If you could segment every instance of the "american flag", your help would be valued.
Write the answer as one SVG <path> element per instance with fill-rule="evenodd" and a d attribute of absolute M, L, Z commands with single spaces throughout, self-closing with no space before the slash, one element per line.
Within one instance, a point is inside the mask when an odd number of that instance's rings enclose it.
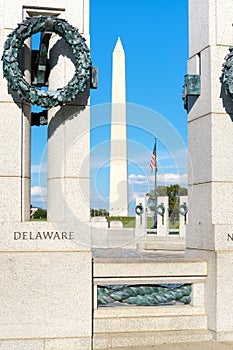
<path fill-rule="evenodd" d="M 157 165 L 156 162 L 157 164 L 156 157 L 156 138 L 155 141 L 152 157 L 150 163 L 151 172 L 153 172 Z"/>

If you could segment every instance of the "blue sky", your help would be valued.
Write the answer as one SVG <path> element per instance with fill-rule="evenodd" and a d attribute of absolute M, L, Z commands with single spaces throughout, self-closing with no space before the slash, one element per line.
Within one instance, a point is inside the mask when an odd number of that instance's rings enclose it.
<path fill-rule="evenodd" d="M 109 181 L 110 125 L 111 115 L 110 110 L 111 92 L 112 54 L 118 36 L 120 36 L 126 55 L 126 76 L 128 155 L 129 162 L 128 166 L 130 201 L 133 208 L 135 196 L 144 194 L 153 188 L 154 175 L 150 173 L 149 166 L 155 135 L 158 139 L 157 150 L 159 167 L 158 180 L 160 184 L 178 183 L 186 185 L 187 179 L 187 115 L 181 99 L 183 80 L 186 73 L 186 67 L 188 46 L 187 31 L 187 0 L 155 0 L 136 1 L 132 0 L 90 0 L 90 17 L 91 55 L 93 63 L 99 70 L 99 89 L 91 91 L 91 190 L 92 196 L 90 205 L 94 208 L 108 208 Z M 46 183 L 44 175 L 46 158 L 45 146 L 47 137 L 47 127 L 33 127 L 32 139 L 33 147 L 32 164 L 32 199 L 34 205 L 45 206 L 40 197 L 40 187 L 43 188 L 43 196 L 46 197 Z M 43 170 L 38 173 L 38 166 L 41 162 Z M 43 151 L 45 155 L 41 158 Z"/>

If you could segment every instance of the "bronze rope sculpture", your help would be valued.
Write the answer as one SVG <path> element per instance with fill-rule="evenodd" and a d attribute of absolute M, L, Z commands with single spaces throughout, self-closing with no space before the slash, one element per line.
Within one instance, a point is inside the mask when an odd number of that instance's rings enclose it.
<path fill-rule="evenodd" d="M 191 296 L 190 296 L 192 289 L 191 285 L 186 284 L 184 285 L 167 286 L 157 285 L 137 285 L 111 286 L 98 286 L 98 296 L 97 298 L 98 302 L 98 306 L 107 305 L 116 302 L 127 304 L 133 304 L 143 306 L 148 306 L 157 305 L 163 303 L 178 301 L 188 305 L 191 301 Z"/>

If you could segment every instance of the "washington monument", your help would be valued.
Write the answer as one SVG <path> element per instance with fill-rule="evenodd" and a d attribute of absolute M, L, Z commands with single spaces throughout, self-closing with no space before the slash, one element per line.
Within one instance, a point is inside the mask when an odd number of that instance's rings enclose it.
<path fill-rule="evenodd" d="M 125 69 L 125 53 L 120 39 L 119 37 L 113 52 L 112 73 L 112 108 L 111 131 L 111 147 L 110 170 L 110 190 L 109 213 L 110 216 L 128 216 L 128 182 L 127 159 L 127 142 L 126 119 L 126 92 Z"/>

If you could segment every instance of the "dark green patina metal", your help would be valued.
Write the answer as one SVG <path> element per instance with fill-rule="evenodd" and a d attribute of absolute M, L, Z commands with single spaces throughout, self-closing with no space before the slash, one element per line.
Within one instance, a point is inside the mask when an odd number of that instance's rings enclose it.
<path fill-rule="evenodd" d="M 188 212 L 188 207 L 186 203 L 182 203 L 184 204 L 180 205 L 179 209 L 179 213 L 184 216 L 186 216 Z"/>
<path fill-rule="evenodd" d="M 90 80 L 91 60 L 88 48 L 83 37 L 79 34 L 78 30 L 69 24 L 67 20 L 44 16 L 38 16 L 26 20 L 19 24 L 17 28 L 8 36 L 4 46 L 4 50 L 2 58 L 4 75 L 8 81 L 9 88 L 17 92 L 20 97 L 27 102 L 45 107 L 53 107 L 59 105 L 65 104 L 75 99 L 78 93 L 82 92 L 86 89 L 87 85 Z M 71 47 L 74 55 L 75 67 L 75 73 L 73 77 L 66 86 L 55 91 L 45 91 L 38 89 L 34 86 L 30 86 L 26 81 L 19 67 L 18 59 L 19 53 L 25 40 L 32 35 L 38 32 L 44 32 L 40 53 L 39 63 L 38 67 L 39 69 L 37 77 L 42 85 L 45 78 L 45 62 L 47 58 L 47 54 L 49 35 L 50 31 L 54 32 L 62 37 Z"/>
<path fill-rule="evenodd" d="M 225 90 L 225 93 L 230 96 L 230 97 L 233 102 L 233 46 L 229 48 L 229 53 L 225 58 L 225 62 L 223 63 L 223 67 L 222 71 L 223 73 L 222 80 L 223 86 Z"/>
<path fill-rule="evenodd" d="M 164 304 L 174 302 L 181 302 L 188 305 L 191 301 L 191 296 L 192 286 L 189 284 L 178 285 L 178 284 L 172 285 L 131 285 L 97 286 L 97 302 L 98 306 L 102 306 L 112 304 L 116 302 L 126 304 L 132 304 L 140 306 L 151 306 L 160 304 Z"/>
<path fill-rule="evenodd" d="M 144 209 L 142 203 L 140 203 L 135 207 L 135 211 L 137 215 L 142 216 L 143 212 L 144 214 Z"/>
<path fill-rule="evenodd" d="M 98 69 L 97 67 L 93 67 L 92 65 L 91 70 L 91 80 L 90 87 L 93 89 L 97 89 L 98 87 Z"/>
<path fill-rule="evenodd" d="M 182 95 L 182 98 L 184 102 L 184 107 L 187 111 L 188 107 L 188 104 L 187 100 L 188 96 L 194 96 L 198 97 L 200 95 L 201 91 L 200 75 L 198 74 L 186 74 L 184 78 L 184 83 Z"/>
<path fill-rule="evenodd" d="M 47 115 L 47 110 L 44 110 L 40 112 L 32 112 L 31 115 L 31 126 L 40 126 L 47 125 L 48 116 Z"/>
<path fill-rule="evenodd" d="M 51 37 L 53 30 L 53 21 L 52 19 L 49 19 L 45 20 L 45 32 L 42 33 L 41 38 L 40 44 L 40 48 L 37 61 L 36 64 L 36 70 L 33 81 L 33 84 L 37 86 L 43 86 L 47 85 L 48 81 L 47 82 L 48 74 L 48 60 L 47 58 L 49 45 L 49 41 Z"/>
<path fill-rule="evenodd" d="M 156 209 L 156 213 L 163 217 L 165 213 L 165 207 L 163 203 L 159 205 L 159 207 L 158 205 Z"/>

